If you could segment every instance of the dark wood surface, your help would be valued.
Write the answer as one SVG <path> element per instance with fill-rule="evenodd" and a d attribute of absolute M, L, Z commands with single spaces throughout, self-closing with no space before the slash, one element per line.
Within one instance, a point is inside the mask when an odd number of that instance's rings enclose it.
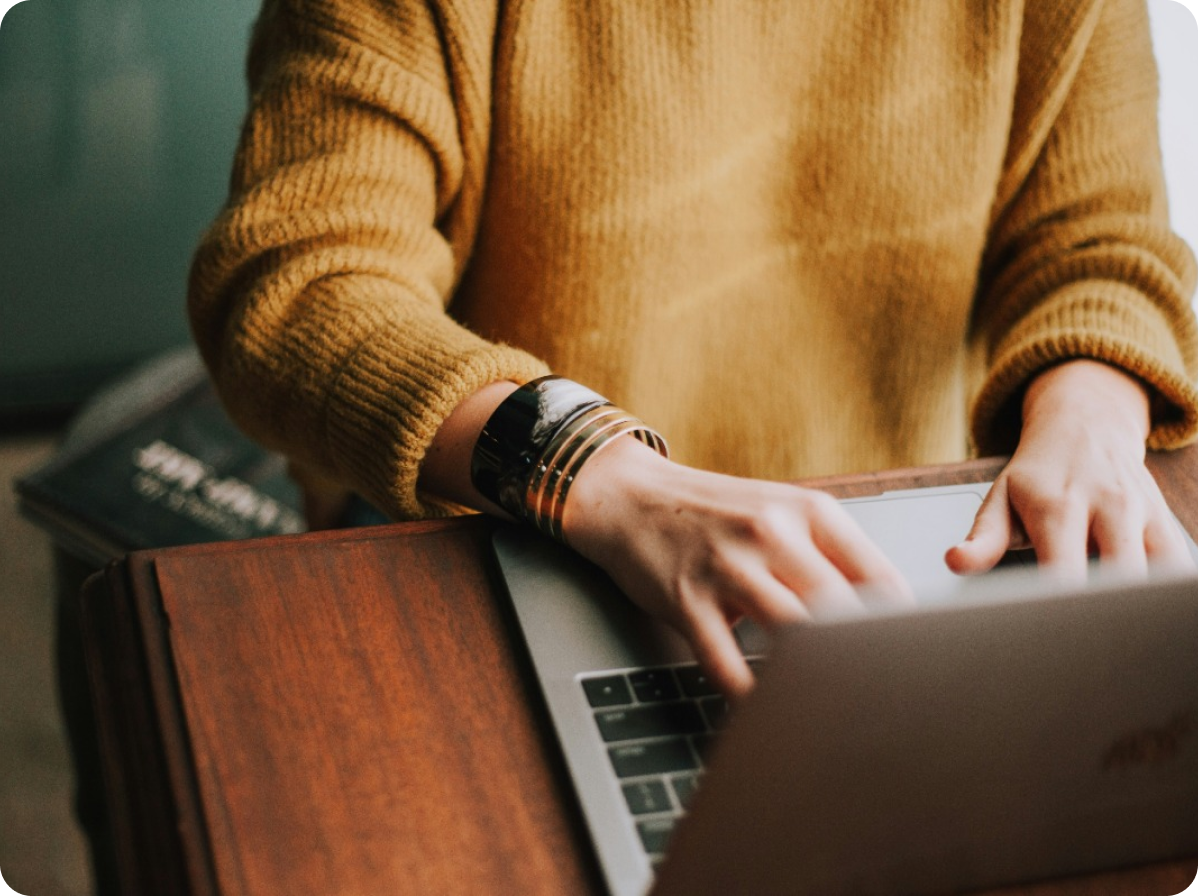
<path fill-rule="evenodd" d="M 603 893 L 601 881 L 525 658 L 518 645 L 489 548 L 490 522 L 475 518 L 138 553 L 93 579 L 84 593 L 84 621 L 125 887 L 129 893 L 264 896 L 303 894 L 461 893 L 530 894 Z M 1188 861 L 1004 890 L 1026 896 L 1161 896 L 1178 893 L 1194 879 L 1197 861 Z M 948 468 L 910 470 L 814 482 L 844 498 L 903 487 L 992 479 L 1000 463 L 979 461 Z M 1176 511 L 1191 532 L 1198 532 L 1198 453 L 1191 449 L 1150 461 Z"/>

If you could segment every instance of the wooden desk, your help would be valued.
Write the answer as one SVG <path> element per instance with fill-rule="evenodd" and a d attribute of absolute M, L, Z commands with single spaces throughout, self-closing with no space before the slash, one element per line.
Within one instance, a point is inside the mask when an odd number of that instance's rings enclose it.
<path fill-rule="evenodd" d="M 84 593 L 84 623 L 125 889 L 132 895 L 247 896 L 416 893 L 599 894 L 604 889 L 525 657 L 514 644 L 512 620 L 489 549 L 490 523 L 474 518 L 138 553 L 93 578 Z M 1030 896 L 1177 894 L 1193 880 L 1197 861 L 1180 862 L 1002 891 Z M 951 467 L 818 482 L 843 497 L 914 485 L 984 480 L 995 475 L 997 462 L 982 461 Z M 1152 467 L 1188 529 L 1198 533 L 1198 451 L 1152 458 Z"/>

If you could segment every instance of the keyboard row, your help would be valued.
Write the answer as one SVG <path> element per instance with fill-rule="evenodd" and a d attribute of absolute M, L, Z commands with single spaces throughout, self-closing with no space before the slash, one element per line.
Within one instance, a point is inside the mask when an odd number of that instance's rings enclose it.
<path fill-rule="evenodd" d="M 581 684 L 596 723 L 596 730 L 606 748 L 613 772 L 619 780 L 627 809 L 636 825 L 642 845 L 654 864 L 661 858 L 677 820 L 683 816 L 698 787 L 705 760 L 718 731 L 728 723 L 729 705 L 696 664 L 605 673 L 582 679 Z"/>

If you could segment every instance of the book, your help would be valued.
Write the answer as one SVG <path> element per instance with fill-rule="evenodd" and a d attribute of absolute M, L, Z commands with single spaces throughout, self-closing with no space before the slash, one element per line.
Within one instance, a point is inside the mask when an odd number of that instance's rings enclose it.
<path fill-rule="evenodd" d="M 101 392 L 77 415 L 57 452 L 48 462 L 15 481 L 21 513 L 49 533 L 61 549 L 97 567 L 137 549 L 292 533 L 305 531 L 299 489 L 287 474 L 285 458 L 263 448 L 242 433 L 224 411 L 196 353 L 189 348 L 163 355 Z"/>

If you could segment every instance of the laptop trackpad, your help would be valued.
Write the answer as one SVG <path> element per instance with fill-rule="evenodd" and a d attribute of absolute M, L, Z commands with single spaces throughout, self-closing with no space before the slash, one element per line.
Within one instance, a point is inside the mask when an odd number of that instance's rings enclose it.
<path fill-rule="evenodd" d="M 944 559 L 945 552 L 967 536 L 982 502 L 982 496 L 972 491 L 932 495 L 881 496 L 876 498 L 842 502 L 845 508 L 861 526 L 869 537 L 897 567 L 911 585 L 918 596 L 953 590 L 960 582 L 960 578 L 949 570 Z"/>
<path fill-rule="evenodd" d="M 962 579 L 950 571 L 944 560 L 945 552 L 965 538 L 981 505 L 987 485 L 961 487 L 938 493 L 934 490 L 886 494 L 874 497 L 847 500 L 840 502 L 871 539 L 897 567 L 911 585 L 920 604 L 930 604 L 950 600 L 963 586 Z M 737 636 L 745 655 L 759 655 L 767 652 L 768 636 L 757 626 L 747 619 L 737 626 Z"/>

